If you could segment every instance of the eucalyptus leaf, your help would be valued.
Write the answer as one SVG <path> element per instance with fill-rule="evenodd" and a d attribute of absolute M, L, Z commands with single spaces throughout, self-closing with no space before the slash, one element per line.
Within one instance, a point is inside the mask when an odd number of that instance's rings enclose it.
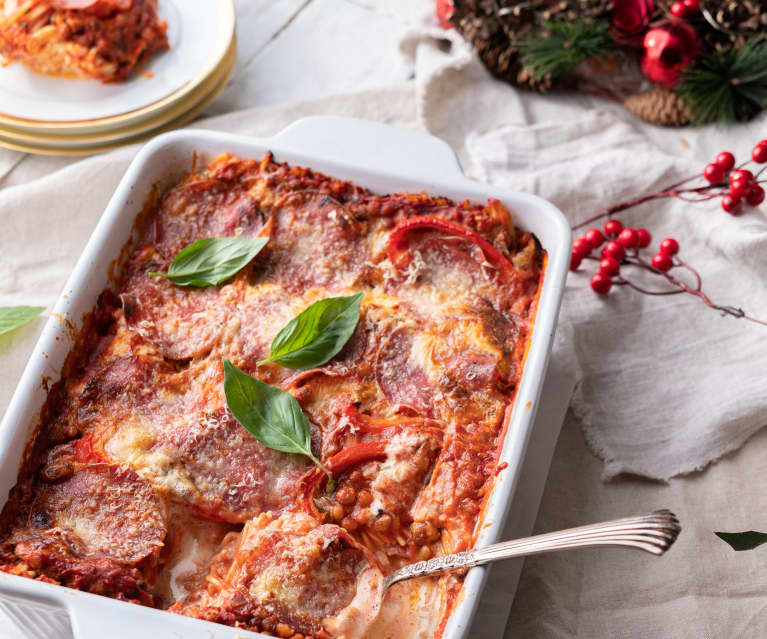
<path fill-rule="evenodd" d="M 767 542 L 767 533 L 752 531 L 746 531 L 744 532 L 731 533 L 723 532 L 715 532 L 716 535 L 732 547 L 736 551 L 751 550 Z"/>
<path fill-rule="evenodd" d="M 226 237 L 228 238 L 208 238 L 199 240 L 182 249 L 174 258 L 167 273 L 152 272 L 148 274 L 153 277 L 164 277 L 181 286 L 207 287 L 220 284 L 232 277 L 255 257 L 267 243 L 268 238 Z"/>
<path fill-rule="evenodd" d="M 322 365 L 338 354 L 353 334 L 359 320 L 360 308 L 363 292 L 347 297 L 327 298 L 314 303 L 285 325 L 274 338 L 271 345 L 269 357 L 259 363 L 274 362 L 291 369 L 308 369 Z"/>
<path fill-rule="evenodd" d="M 306 455 L 332 479 L 331 473 L 311 452 L 311 434 L 309 422 L 298 402 L 292 395 L 276 387 L 252 377 L 224 358 L 223 362 L 225 373 L 224 389 L 228 406 L 236 420 L 264 446 L 282 452 Z"/>
<path fill-rule="evenodd" d="M 41 312 L 45 310 L 45 307 L 17 306 L 15 307 L 0 307 L 0 335 L 5 334 L 29 322 L 39 316 Z"/>

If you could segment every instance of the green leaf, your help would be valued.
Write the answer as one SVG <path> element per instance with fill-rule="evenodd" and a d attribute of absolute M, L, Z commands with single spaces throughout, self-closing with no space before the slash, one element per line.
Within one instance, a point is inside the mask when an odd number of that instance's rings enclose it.
<path fill-rule="evenodd" d="M 327 474 L 332 483 L 332 474 L 311 452 L 311 435 L 309 422 L 296 399 L 288 393 L 250 376 L 235 366 L 229 360 L 223 359 L 225 374 L 224 389 L 228 407 L 237 421 L 261 443 L 266 447 L 283 452 L 305 455 Z"/>
<path fill-rule="evenodd" d="M 210 238 L 199 240 L 186 247 L 175 256 L 167 273 L 149 272 L 152 277 L 165 277 L 178 285 L 201 287 L 219 285 L 233 276 L 257 255 L 267 243 L 268 238 L 256 237 L 257 238 L 230 237 L 226 238 Z"/>
<path fill-rule="evenodd" d="M 0 335 L 5 334 L 29 322 L 37 317 L 46 307 L 17 306 L 15 307 L 0 307 Z"/>
<path fill-rule="evenodd" d="M 308 369 L 322 365 L 338 354 L 353 334 L 359 320 L 360 304 L 364 293 L 359 293 L 352 296 L 322 299 L 311 305 L 282 328 L 272 342 L 269 357 L 260 363 L 272 361 L 291 369 Z"/>
<path fill-rule="evenodd" d="M 715 532 L 716 535 L 732 547 L 736 551 L 751 550 L 767 542 L 767 533 L 752 531 L 746 531 L 737 533 Z"/>

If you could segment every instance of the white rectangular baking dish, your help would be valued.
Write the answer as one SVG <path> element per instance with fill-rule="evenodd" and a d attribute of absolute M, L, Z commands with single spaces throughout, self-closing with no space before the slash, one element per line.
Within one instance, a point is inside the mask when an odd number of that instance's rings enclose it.
<path fill-rule="evenodd" d="M 512 212 L 518 224 L 536 235 L 549 255 L 531 343 L 500 461 L 509 464 L 497 477 L 481 527 L 478 546 L 497 542 L 517 483 L 543 383 L 568 268 L 571 242 L 570 229 L 559 209 L 538 197 L 477 183 L 465 177 L 450 146 L 435 137 L 382 124 L 340 117 L 310 117 L 298 121 L 273 138 L 257 139 L 206 131 L 188 130 L 161 135 L 141 149 L 123 177 L 84 250 L 41 335 L 0 426 L 0 493 L 4 500 L 15 483 L 24 448 L 46 396 L 40 377 L 59 379 L 61 366 L 73 342 L 63 317 L 78 326 L 108 282 L 109 266 L 130 236 L 133 223 L 152 185 L 160 181 L 161 188 L 171 186 L 190 165 L 194 153 L 204 162 L 222 152 L 257 158 L 272 150 L 277 160 L 312 168 L 335 177 L 346 179 L 379 193 L 420 192 L 479 202 L 498 197 Z M 152 638 L 227 639 L 263 636 L 32 580 L 0 573 L 0 605 L 30 638 L 125 639 L 143 636 L 150 627 Z M 486 578 L 486 567 L 474 567 L 467 575 L 459 601 L 445 629 L 444 639 L 458 639 L 466 636 Z"/>

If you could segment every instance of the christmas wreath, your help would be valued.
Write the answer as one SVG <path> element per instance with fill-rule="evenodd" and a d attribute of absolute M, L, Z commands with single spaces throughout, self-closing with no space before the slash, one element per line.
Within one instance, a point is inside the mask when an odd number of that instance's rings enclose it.
<path fill-rule="evenodd" d="M 685 0 L 681 1 L 643 0 L 437 0 L 437 14 L 444 27 L 454 27 L 477 51 L 482 61 L 494 75 L 522 88 L 545 93 L 554 88 L 572 88 L 619 100 L 637 117 L 656 124 L 675 125 L 739 122 L 751 119 L 767 105 L 767 0 Z"/>

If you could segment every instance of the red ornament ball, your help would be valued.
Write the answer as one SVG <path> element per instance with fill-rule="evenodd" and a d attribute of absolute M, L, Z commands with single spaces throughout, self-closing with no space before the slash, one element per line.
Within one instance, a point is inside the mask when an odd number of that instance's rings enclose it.
<path fill-rule="evenodd" d="M 572 253 L 578 255 L 581 259 L 587 256 L 591 253 L 593 247 L 591 245 L 585 238 L 579 238 L 574 241 L 572 249 Z"/>
<path fill-rule="evenodd" d="M 641 62 L 641 68 L 644 75 L 650 80 L 661 87 L 672 88 L 676 85 L 683 70 L 697 59 L 700 54 L 700 43 L 696 32 L 687 22 L 672 22 L 672 23 L 656 27 L 648 30 L 643 41 L 643 52 Z"/>
<path fill-rule="evenodd" d="M 733 215 L 737 215 L 742 211 L 741 197 L 732 193 L 727 193 L 722 197 L 721 206 L 724 211 Z"/>
<path fill-rule="evenodd" d="M 666 238 L 661 242 L 659 252 L 669 255 L 669 256 L 677 254 L 679 250 L 679 244 L 677 240 L 673 238 Z"/>
<path fill-rule="evenodd" d="M 752 153 L 752 158 L 754 162 L 761 163 L 767 163 L 767 141 L 762 141 L 753 148 Z"/>
<path fill-rule="evenodd" d="M 724 180 L 726 169 L 722 165 L 717 162 L 708 164 L 704 169 L 703 176 L 709 183 L 714 184 Z"/>
<path fill-rule="evenodd" d="M 610 277 L 620 272 L 620 263 L 615 259 L 611 257 L 606 257 L 600 261 L 600 270 L 599 272 L 606 276 Z"/>
<path fill-rule="evenodd" d="M 658 270 L 662 272 L 666 272 L 672 268 L 673 262 L 671 257 L 672 256 L 666 253 L 660 252 L 654 255 L 651 261 L 653 267 Z"/>
<path fill-rule="evenodd" d="M 765 199 L 765 190 L 760 186 L 755 184 L 751 186 L 749 191 L 746 196 L 746 200 L 748 204 L 755 207 L 760 205 Z"/>
<path fill-rule="evenodd" d="M 602 233 L 599 229 L 593 228 L 586 232 L 584 236 L 585 238 L 593 248 L 597 248 L 604 243 L 605 239 Z"/>
<path fill-rule="evenodd" d="M 590 281 L 591 287 L 596 293 L 603 296 L 607 295 L 612 285 L 611 278 L 601 273 L 594 274 Z"/>
<path fill-rule="evenodd" d="M 735 157 L 732 153 L 727 151 L 723 151 L 717 155 L 715 163 L 722 167 L 726 171 L 730 171 L 734 166 L 736 161 Z"/>
<path fill-rule="evenodd" d="M 616 220 L 609 220 L 604 224 L 604 229 L 605 235 L 609 237 L 613 237 L 618 236 L 623 229 L 623 225 L 620 221 Z"/>
<path fill-rule="evenodd" d="M 635 248 L 638 244 L 638 238 L 636 230 L 630 228 L 626 228 L 618 235 L 618 241 L 623 247 L 628 248 Z"/>
<path fill-rule="evenodd" d="M 699 0 L 683 0 L 683 4 L 687 10 L 690 15 L 698 12 L 701 10 Z"/>
<path fill-rule="evenodd" d="M 637 229 L 637 246 L 640 248 L 646 248 L 651 243 L 652 237 L 648 230 L 643 228 Z"/>
<path fill-rule="evenodd" d="M 619 242 L 615 241 L 609 241 L 603 250 L 602 255 L 604 257 L 610 257 L 614 259 L 619 262 L 625 258 L 626 254 L 625 249 Z"/>

